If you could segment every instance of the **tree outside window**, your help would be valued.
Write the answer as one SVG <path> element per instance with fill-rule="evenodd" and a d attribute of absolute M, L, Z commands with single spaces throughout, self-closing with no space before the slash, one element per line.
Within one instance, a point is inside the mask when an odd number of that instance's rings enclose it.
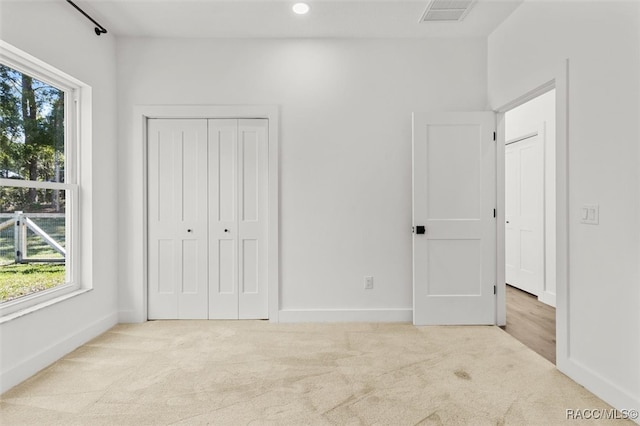
<path fill-rule="evenodd" d="M 0 63 L 0 179 L 4 179 L 0 188 L 0 304 L 61 285 L 68 281 L 66 251 L 69 219 L 66 210 L 68 191 L 65 186 L 65 169 L 65 92 L 55 87 Z"/>

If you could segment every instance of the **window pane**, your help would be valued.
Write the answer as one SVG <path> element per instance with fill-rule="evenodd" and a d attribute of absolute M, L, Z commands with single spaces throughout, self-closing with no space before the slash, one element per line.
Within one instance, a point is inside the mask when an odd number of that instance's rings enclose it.
<path fill-rule="evenodd" d="M 0 303 L 55 287 L 66 282 L 67 255 L 67 235 L 66 191 L 11 187 L 0 187 Z M 31 195 L 35 195 L 36 203 L 27 202 Z"/>
<path fill-rule="evenodd" d="M 0 178 L 39 181 L 64 182 L 65 147 L 64 138 L 64 92 L 54 87 L 4 65 L 0 64 Z M 33 198 L 29 202 L 36 202 Z"/>

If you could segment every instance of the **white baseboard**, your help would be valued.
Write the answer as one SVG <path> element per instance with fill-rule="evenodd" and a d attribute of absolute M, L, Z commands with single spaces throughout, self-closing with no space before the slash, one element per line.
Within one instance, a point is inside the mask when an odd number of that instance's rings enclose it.
<path fill-rule="evenodd" d="M 556 294 L 545 291 L 543 291 L 538 298 L 539 301 L 555 308 L 556 306 Z"/>
<path fill-rule="evenodd" d="M 279 311 L 279 322 L 287 322 L 291 323 L 298 322 L 412 322 L 412 308 L 399 309 L 285 309 Z"/>
<path fill-rule="evenodd" d="M 570 359 L 562 361 L 558 358 L 558 369 L 579 384 L 621 412 L 624 410 L 640 410 L 640 395 L 633 395 L 603 377 L 580 363 Z M 640 424 L 640 419 L 631 419 L 637 423 Z"/>
<path fill-rule="evenodd" d="M 0 393 L 3 393 L 25 380 L 87 342 L 108 330 L 118 323 L 118 318 L 117 313 L 112 313 L 61 339 L 57 342 L 45 348 L 39 352 L 25 359 L 17 365 L 11 367 L 5 370 L 0 373 Z"/>
<path fill-rule="evenodd" d="M 142 318 L 144 317 L 138 311 L 132 310 L 125 310 L 127 311 L 120 310 L 118 316 L 118 323 L 141 323 L 146 321 L 146 318 Z"/>

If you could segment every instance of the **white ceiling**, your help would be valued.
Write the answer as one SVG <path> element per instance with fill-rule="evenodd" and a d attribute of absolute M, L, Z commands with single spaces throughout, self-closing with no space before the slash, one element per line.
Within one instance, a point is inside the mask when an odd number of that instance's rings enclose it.
<path fill-rule="evenodd" d="M 522 0 L 478 0 L 463 22 L 455 23 L 418 22 L 430 0 L 308 0 L 312 10 L 308 15 L 300 16 L 294 14 L 290 8 L 295 1 L 277 0 L 74 0 L 77 4 L 86 10 L 111 33 L 120 36 L 169 37 L 267 37 L 278 38 L 301 37 L 345 37 L 378 38 L 397 37 L 416 38 L 439 37 L 483 37 L 488 35 L 519 6 Z M 62 7 L 72 7 L 60 1 Z"/>

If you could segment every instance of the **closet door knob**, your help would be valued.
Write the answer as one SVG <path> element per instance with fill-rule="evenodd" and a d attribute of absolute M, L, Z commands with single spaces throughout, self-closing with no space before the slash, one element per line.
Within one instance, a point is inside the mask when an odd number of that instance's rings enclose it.
<path fill-rule="evenodd" d="M 224 232 L 228 233 L 230 231 L 228 229 L 224 229 Z"/>
<path fill-rule="evenodd" d="M 192 229 L 187 229 L 187 232 L 191 233 L 192 231 Z"/>

